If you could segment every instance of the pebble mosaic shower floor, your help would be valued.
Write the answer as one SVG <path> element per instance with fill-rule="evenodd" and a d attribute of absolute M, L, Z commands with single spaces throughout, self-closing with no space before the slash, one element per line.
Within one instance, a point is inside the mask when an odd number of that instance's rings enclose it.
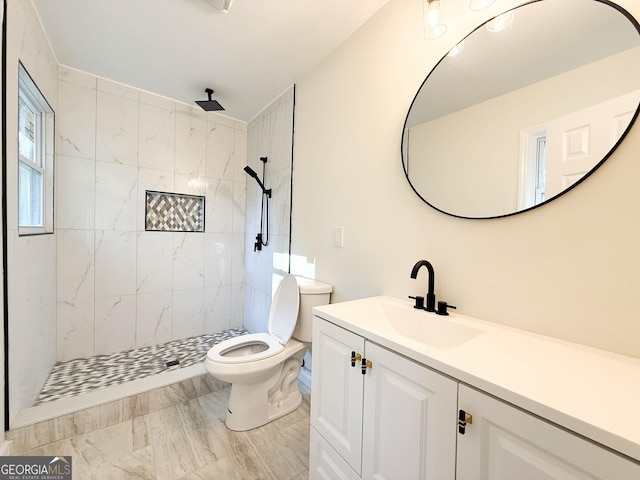
<path fill-rule="evenodd" d="M 35 403 L 37 405 L 63 398 L 69 397 L 163 372 L 193 365 L 204 361 L 207 351 L 214 345 L 222 341 L 249 332 L 241 327 L 210 334 L 172 341 L 162 344 L 112 354 L 108 354 L 56 363 L 48 377 Z M 177 360 L 179 364 L 168 366 L 169 365 Z"/>

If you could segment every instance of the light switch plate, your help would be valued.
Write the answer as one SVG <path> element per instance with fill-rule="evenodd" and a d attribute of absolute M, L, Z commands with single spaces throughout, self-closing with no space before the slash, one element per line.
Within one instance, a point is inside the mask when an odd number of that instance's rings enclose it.
<path fill-rule="evenodd" d="M 336 247 L 343 247 L 344 227 L 342 226 L 334 226 L 333 233 L 333 245 Z"/>

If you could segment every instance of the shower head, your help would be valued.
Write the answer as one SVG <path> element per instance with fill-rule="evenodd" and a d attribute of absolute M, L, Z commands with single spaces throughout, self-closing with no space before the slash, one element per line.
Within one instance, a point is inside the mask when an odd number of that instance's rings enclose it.
<path fill-rule="evenodd" d="M 257 178 L 257 173 L 250 167 L 245 165 L 244 170 L 250 177 L 258 179 Z"/>
<path fill-rule="evenodd" d="M 254 178 L 262 190 L 262 192 L 270 197 L 271 197 L 271 189 L 266 189 L 261 181 L 258 177 L 257 173 L 250 167 L 245 165 L 244 170 L 250 177 Z"/>
<path fill-rule="evenodd" d="M 212 99 L 212 95 L 215 90 L 206 87 L 205 91 L 208 95 L 208 100 L 200 101 L 195 101 L 203 110 L 208 111 L 218 111 L 225 110 L 218 101 Z"/>

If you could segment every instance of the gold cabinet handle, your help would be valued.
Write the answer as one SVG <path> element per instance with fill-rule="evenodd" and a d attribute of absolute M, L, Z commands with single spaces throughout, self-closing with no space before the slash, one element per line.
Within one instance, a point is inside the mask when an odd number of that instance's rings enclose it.
<path fill-rule="evenodd" d="M 459 410 L 458 419 L 458 432 L 463 435 L 465 434 L 467 424 L 472 424 L 472 415 L 467 412 L 463 410 Z"/>
<path fill-rule="evenodd" d="M 371 361 L 366 359 L 367 358 L 362 358 L 361 368 L 363 376 L 364 374 L 365 376 L 367 368 L 372 368 L 372 363 Z"/>
<path fill-rule="evenodd" d="M 353 350 L 351 353 L 351 357 L 350 359 L 352 368 L 353 367 L 355 367 L 356 363 L 356 361 L 360 361 L 361 359 L 362 358 L 360 354 L 356 354 L 355 350 L 354 352 Z"/>

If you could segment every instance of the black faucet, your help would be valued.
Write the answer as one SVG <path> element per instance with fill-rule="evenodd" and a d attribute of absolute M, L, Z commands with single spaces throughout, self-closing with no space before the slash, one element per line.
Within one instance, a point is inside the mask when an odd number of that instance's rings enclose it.
<path fill-rule="evenodd" d="M 426 266 L 428 273 L 428 292 L 426 296 L 426 303 L 425 310 L 432 312 L 436 311 L 435 310 L 435 302 L 434 285 L 435 281 L 434 276 L 435 276 L 433 267 L 429 261 L 425 260 L 420 260 L 413 266 L 410 277 L 416 280 L 419 269 L 423 266 Z"/>

